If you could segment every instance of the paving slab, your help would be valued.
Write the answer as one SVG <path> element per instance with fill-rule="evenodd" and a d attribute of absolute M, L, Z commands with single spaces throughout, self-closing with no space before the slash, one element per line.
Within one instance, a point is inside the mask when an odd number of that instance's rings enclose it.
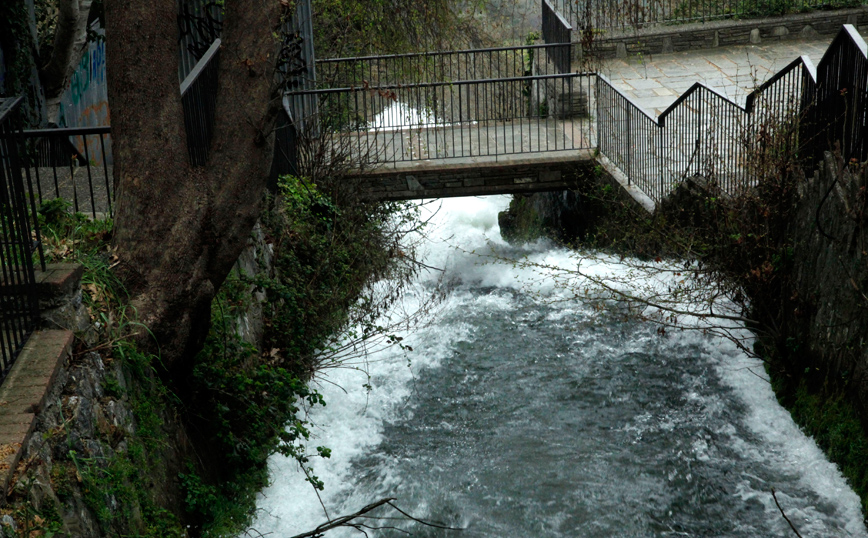
<path fill-rule="evenodd" d="M 794 60 L 803 55 L 809 57 L 816 65 L 822 57 L 834 36 L 816 36 L 804 39 L 770 42 L 753 45 L 722 47 L 714 49 L 702 49 L 665 54 L 649 55 L 645 54 L 619 59 L 610 59 L 603 62 L 600 69 L 612 82 L 614 86 L 631 98 L 648 113 L 658 115 L 696 82 L 700 82 L 743 106 L 748 93 Z M 671 93 L 656 91 L 663 88 Z"/>

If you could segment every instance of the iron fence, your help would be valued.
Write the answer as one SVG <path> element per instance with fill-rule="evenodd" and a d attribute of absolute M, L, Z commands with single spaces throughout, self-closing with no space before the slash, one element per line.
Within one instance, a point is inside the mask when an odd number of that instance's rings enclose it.
<path fill-rule="evenodd" d="M 661 133 L 660 149 L 662 165 L 661 174 L 663 191 L 654 195 L 660 197 L 687 177 L 700 176 L 713 181 L 723 192 L 734 194 L 747 184 L 744 158 L 745 140 L 744 135 L 751 120 L 749 112 L 719 93 L 700 84 L 695 84 L 657 118 Z"/>
<path fill-rule="evenodd" d="M 88 214 L 95 219 L 113 215 L 113 194 L 111 140 L 109 126 L 91 127 L 27 130 L 19 133 L 18 151 L 23 175 L 34 190 L 35 199 L 40 204 L 60 197 L 70 203 L 74 211 Z"/>
<path fill-rule="evenodd" d="M 615 0 L 551 0 L 554 8 L 565 16 L 574 29 L 579 30 L 589 28 L 609 30 L 614 29 L 640 28 L 655 25 L 710 21 L 735 18 L 753 18 L 782 15 L 789 13 L 799 13 L 812 10 L 846 8 L 864 4 L 863 0 L 637 0 L 633 1 Z"/>
<path fill-rule="evenodd" d="M 855 158 L 863 162 L 868 154 L 868 96 L 866 86 L 868 79 L 868 46 L 852 25 L 845 25 L 817 65 L 813 80 L 809 82 L 813 91 L 810 104 L 807 108 L 802 134 L 808 157 L 813 163 L 821 162 L 824 152 L 837 145 L 844 160 Z"/>
<path fill-rule="evenodd" d="M 605 156 L 627 176 L 631 184 L 635 184 L 652 199 L 657 200 L 664 189 L 662 171 L 663 163 L 660 152 L 661 142 L 661 130 L 656 120 L 631 100 L 618 91 L 604 76 L 598 75 L 596 81 L 596 95 L 599 149 L 601 154 Z"/>
<path fill-rule="evenodd" d="M 701 176 L 712 182 L 724 192 L 733 195 L 753 185 L 753 179 L 761 175 L 759 168 L 768 165 L 762 158 L 772 154 L 768 145 L 772 143 L 788 145 L 793 154 L 804 142 L 804 135 L 800 135 L 806 111 L 813 101 L 813 66 L 805 56 L 796 60 L 748 95 L 744 107 L 697 82 L 655 119 L 619 91 L 602 75 L 597 76 L 596 101 L 600 152 L 625 173 L 630 183 L 635 185 L 656 202 L 660 201 L 687 177 Z"/>
<path fill-rule="evenodd" d="M 548 0 L 542 0 L 542 35 L 544 43 L 549 44 L 565 44 L 561 47 L 546 47 L 547 58 L 554 64 L 559 73 L 569 73 L 572 69 L 571 49 L 570 45 L 571 41 L 572 27 L 561 15 L 558 11 L 554 9 Z"/>
<path fill-rule="evenodd" d="M 37 251 L 44 271 L 38 224 L 35 219 L 36 211 L 32 192 L 28 191 L 22 176 L 16 137 L 21 128 L 16 116 L 23 98 L 0 100 L 0 379 L 4 378 L 30 334 L 38 324 L 39 314 L 33 258 Z"/>
<path fill-rule="evenodd" d="M 590 121 L 573 117 L 572 111 L 549 109 L 546 92 L 557 91 L 559 102 L 569 107 L 591 91 L 592 75 L 576 74 L 519 77 L 352 88 L 332 88 L 306 92 L 318 96 L 319 124 L 323 132 L 341 133 L 334 137 L 333 146 L 355 163 L 365 165 L 434 159 L 485 157 L 591 148 Z"/>
<path fill-rule="evenodd" d="M 529 45 L 527 46 L 486 48 L 466 50 L 428 52 L 327 59 L 317 60 L 317 88 L 372 87 L 472 80 L 519 77 L 531 74 L 535 54 L 558 45 Z"/>
<path fill-rule="evenodd" d="M 179 81 L 184 81 L 215 40 L 221 36 L 223 21 L 223 2 L 219 0 L 179 0 L 178 7 L 179 43 Z"/>
<path fill-rule="evenodd" d="M 180 83 L 180 90 L 184 117 L 188 151 L 193 166 L 203 166 L 207 161 L 214 128 L 218 82 L 220 39 L 215 39 L 209 48 L 186 78 Z"/>
<path fill-rule="evenodd" d="M 332 145 L 361 165 L 432 159 L 486 157 L 592 147 L 591 122 L 588 113 L 594 78 L 589 74 L 533 74 L 534 57 L 560 45 L 532 45 L 527 46 L 319 60 L 317 64 L 318 89 L 288 92 L 289 99 L 316 96 L 316 123 L 324 134 L 342 133 L 333 137 Z"/>

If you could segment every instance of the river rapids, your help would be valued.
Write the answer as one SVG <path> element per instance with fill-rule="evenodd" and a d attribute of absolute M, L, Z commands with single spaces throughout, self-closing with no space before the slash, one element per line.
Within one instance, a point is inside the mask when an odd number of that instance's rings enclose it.
<path fill-rule="evenodd" d="M 786 515 L 803 537 L 867 537 L 858 498 L 835 467 L 776 402 L 761 362 L 740 352 L 732 342 L 691 331 L 657 332 L 657 327 L 587 306 L 533 271 L 478 256 L 494 251 L 570 267 L 573 254 L 543 242 L 520 248 L 507 246 L 500 237 L 496 214 L 507 206 L 509 197 L 445 199 L 433 222 L 421 261 L 446 270 L 422 273 L 417 293 L 405 296 L 407 310 L 438 282 L 449 283 L 449 291 L 431 324 L 404 336 L 412 351 L 393 348 L 368 358 L 363 371 L 346 368 L 327 369 L 316 382 L 328 405 L 310 411 L 314 425 L 311 446 L 328 446 L 332 458 L 313 461 L 314 472 L 326 484 L 320 499 L 331 517 L 351 513 L 376 500 L 393 496 L 401 509 L 417 518 L 464 530 L 446 530 L 394 519 L 356 520 L 372 527 L 396 527 L 422 537 L 751 537 L 795 537 L 772 497 L 773 488 Z M 272 484 L 258 496 L 258 515 L 248 534 L 286 538 L 312 529 L 327 520 L 319 499 L 293 461 L 276 455 L 269 461 Z M 402 530 L 367 530 L 370 537 L 407 536 Z M 327 537 L 363 536 L 347 528 L 328 532 Z M 401 516 L 393 510 L 377 510 L 371 516 Z M 623 270 L 614 262 L 604 270 Z"/>

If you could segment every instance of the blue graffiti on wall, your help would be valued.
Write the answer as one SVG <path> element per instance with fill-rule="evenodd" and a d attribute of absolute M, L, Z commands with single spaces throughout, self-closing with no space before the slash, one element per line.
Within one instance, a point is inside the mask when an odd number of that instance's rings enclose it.
<path fill-rule="evenodd" d="M 110 126 L 110 112 L 108 107 L 105 58 L 105 43 L 104 38 L 88 42 L 86 51 L 82 55 L 78 65 L 71 77 L 69 86 L 61 98 L 57 124 L 61 127 Z M 90 155 L 98 156 L 97 161 L 102 161 L 101 149 L 97 147 L 90 148 L 92 138 L 97 145 L 98 138 L 89 137 L 87 142 Z M 85 142 L 73 136 L 73 143 L 83 151 Z M 104 31 L 94 22 L 91 29 L 98 34 L 104 35 Z M 111 159 L 109 147 L 107 151 L 106 159 Z"/>

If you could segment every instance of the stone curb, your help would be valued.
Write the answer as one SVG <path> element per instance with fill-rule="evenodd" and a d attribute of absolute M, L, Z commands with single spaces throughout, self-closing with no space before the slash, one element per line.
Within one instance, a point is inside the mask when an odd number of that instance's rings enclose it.
<path fill-rule="evenodd" d="M 44 406 L 46 396 L 65 360 L 70 356 L 74 336 L 71 331 L 61 330 L 45 330 L 33 332 L 0 387 L 0 485 L 4 494 L 0 497 L 0 505 L 5 505 L 9 487 L 23 450 L 29 439 L 34 427 L 36 416 Z"/>
<path fill-rule="evenodd" d="M 613 163 L 605 156 L 601 155 L 597 157 L 597 161 L 604 171 L 611 179 L 615 186 L 619 187 L 622 192 L 632 201 L 650 214 L 653 214 L 656 208 L 655 202 L 636 186 L 631 184 L 626 175 Z"/>

